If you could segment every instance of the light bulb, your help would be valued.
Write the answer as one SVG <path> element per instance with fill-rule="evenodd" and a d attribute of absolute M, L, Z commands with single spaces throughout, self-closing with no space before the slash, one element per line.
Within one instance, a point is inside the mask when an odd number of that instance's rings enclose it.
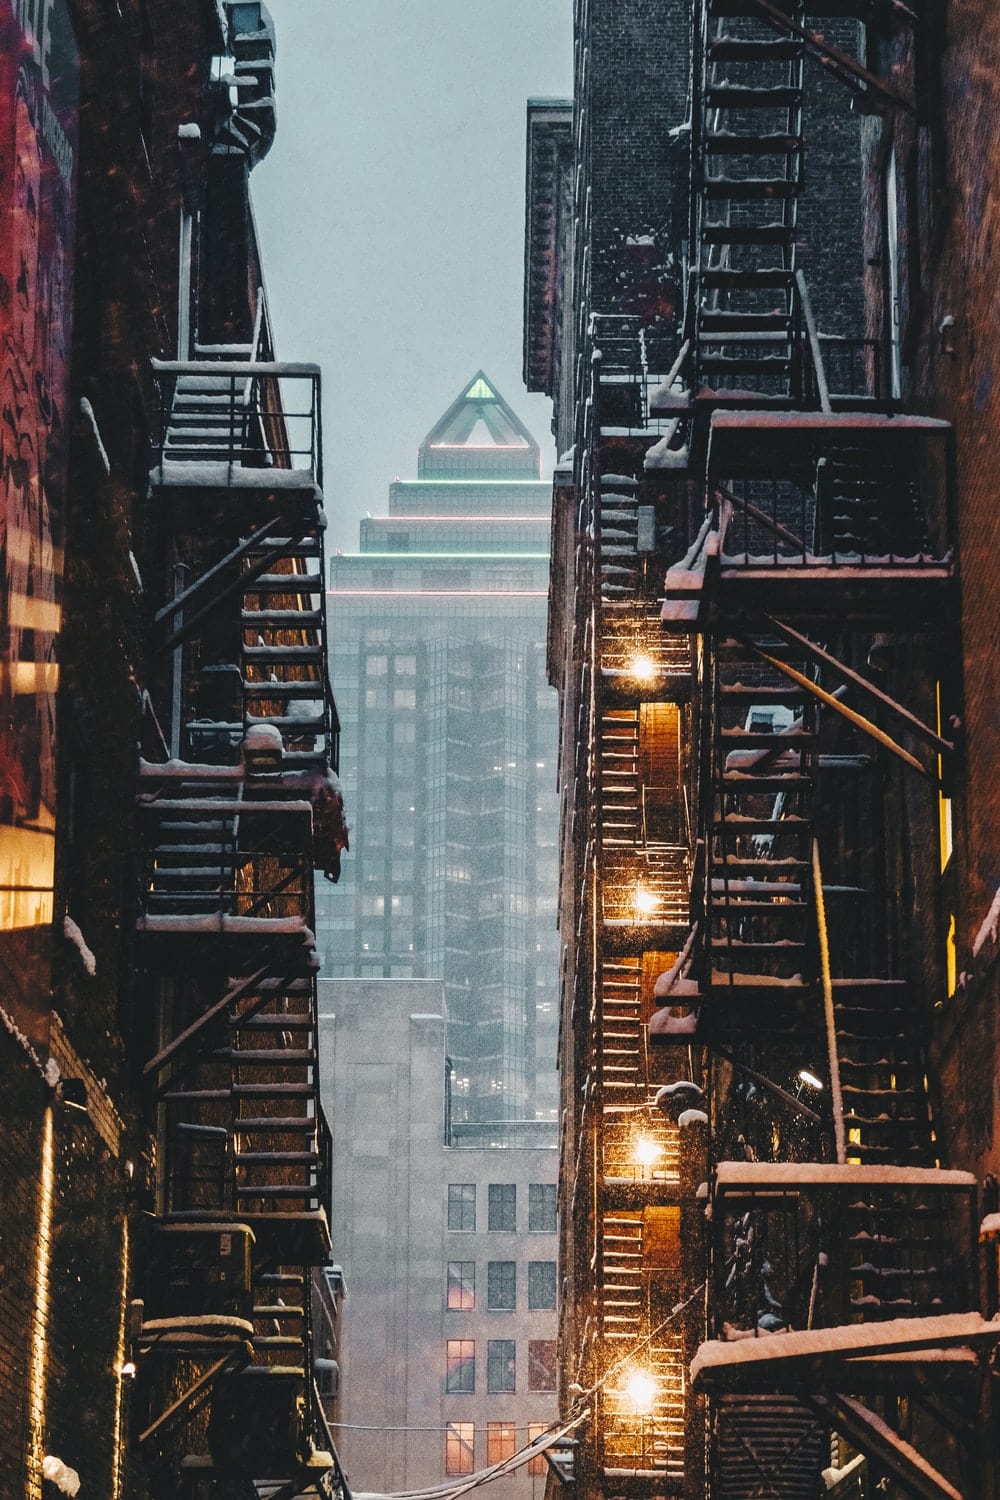
<path fill-rule="evenodd" d="M 646 1415 L 652 1410 L 657 1393 L 657 1385 L 647 1372 L 635 1371 L 627 1378 L 623 1394 L 635 1415 Z"/>
<path fill-rule="evenodd" d="M 642 1166 L 646 1167 L 650 1166 L 659 1158 L 662 1153 L 661 1145 L 654 1139 L 646 1136 L 641 1136 L 635 1141 L 634 1152 L 636 1161 Z"/>

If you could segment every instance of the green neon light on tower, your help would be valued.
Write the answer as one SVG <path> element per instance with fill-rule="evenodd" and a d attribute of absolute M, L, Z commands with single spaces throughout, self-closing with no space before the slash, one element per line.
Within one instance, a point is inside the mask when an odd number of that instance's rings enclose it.
<path fill-rule="evenodd" d="M 473 384 L 466 394 L 466 399 L 473 399 L 478 400 L 485 399 L 494 400 L 494 393 L 485 380 L 480 377 Z"/>

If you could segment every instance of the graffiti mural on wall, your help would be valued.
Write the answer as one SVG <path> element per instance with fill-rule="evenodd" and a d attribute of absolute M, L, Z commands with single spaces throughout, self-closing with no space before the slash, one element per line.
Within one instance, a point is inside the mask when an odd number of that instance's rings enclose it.
<path fill-rule="evenodd" d="M 55 695 L 58 685 L 58 642 L 67 430 L 78 62 L 65 0 L 0 0 L 0 932 L 10 934 L 51 924 L 55 837 Z"/>

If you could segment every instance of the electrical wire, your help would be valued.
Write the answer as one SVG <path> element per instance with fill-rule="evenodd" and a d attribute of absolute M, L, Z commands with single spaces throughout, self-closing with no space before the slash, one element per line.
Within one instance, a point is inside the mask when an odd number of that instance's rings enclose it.
<path fill-rule="evenodd" d="M 352 1500 L 452 1500 L 497 1478 L 504 1477 L 541 1455 L 550 1447 L 564 1438 L 590 1415 L 589 1408 L 585 1408 L 569 1420 L 556 1423 L 511 1455 L 474 1473 L 456 1485 L 445 1485 L 416 1490 L 389 1492 L 352 1492 Z"/>
<path fill-rule="evenodd" d="M 592 1414 L 589 1405 L 581 1405 L 607 1386 L 621 1368 L 625 1366 L 704 1292 L 707 1282 L 703 1280 L 685 1300 L 675 1305 L 661 1323 L 612 1364 L 588 1390 L 579 1390 L 568 1418 L 559 1420 L 507 1458 L 473 1473 L 457 1485 L 444 1485 L 404 1491 L 384 1492 L 352 1492 L 352 1500 L 452 1500 L 497 1478 L 504 1477 L 545 1452 L 582 1424 Z M 443 1430 L 439 1428 L 413 1429 L 373 1428 L 368 1430 Z"/>

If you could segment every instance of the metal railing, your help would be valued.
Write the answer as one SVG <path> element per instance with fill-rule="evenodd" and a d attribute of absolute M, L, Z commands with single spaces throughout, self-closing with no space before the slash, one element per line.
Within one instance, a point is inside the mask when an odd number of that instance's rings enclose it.
<path fill-rule="evenodd" d="M 224 481 L 229 486 L 251 482 L 247 471 L 291 471 L 322 486 L 321 375 L 318 365 L 257 360 L 216 358 L 185 361 L 152 360 L 157 399 L 152 444 L 153 463 L 167 481 L 166 464 L 174 471 L 169 477 L 183 483 L 183 466 L 210 463 L 226 463 L 231 471 Z"/>

